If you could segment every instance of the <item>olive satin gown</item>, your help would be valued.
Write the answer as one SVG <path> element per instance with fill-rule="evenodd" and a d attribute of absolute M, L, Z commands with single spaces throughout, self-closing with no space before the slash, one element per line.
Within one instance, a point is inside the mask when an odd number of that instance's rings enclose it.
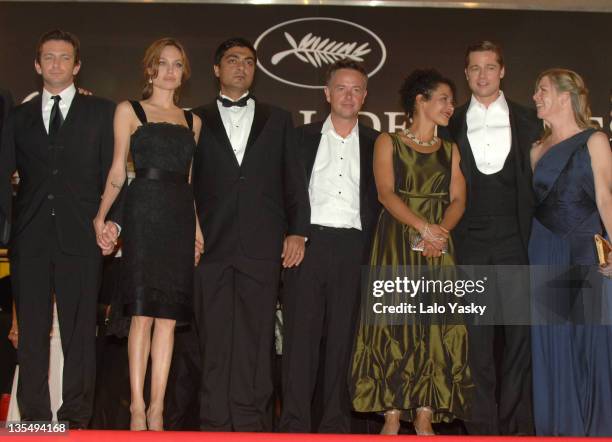
<path fill-rule="evenodd" d="M 421 315 L 399 324 L 380 324 L 362 307 L 352 357 L 352 367 L 349 380 L 353 408 L 359 412 L 382 412 L 392 409 L 402 410 L 401 419 L 413 421 L 418 407 L 429 406 L 434 410 L 433 422 L 450 422 L 456 418 L 468 419 L 470 398 L 473 387 L 468 361 L 468 340 L 466 326 L 455 318 L 447 322 L 444 316 L 434 319 Z M 404 143 L 398 134 L 390 134 L 392 140 L 395 183 L 395 192 L 411 210 L 432 224 L 439 224 L 450 201 L 449 193 L 452 165 L 452 143 L 444 142 L 434 153 L 420 153 Z M 416 276 L 420 274 L 432 275 L 453 272 L 455 263 L 452 238 L 448 238 L 448 251 L 439 258 L 426 258 L 411 249 L 409 238 L 411 229 L 395 218 L 384 208 L 379 216 L 372 246 L 368 280 L 381 279 L 382 266 L 393 274 L 409 272 Z M 447 294 L 440 302 L 450 301 Z"/>

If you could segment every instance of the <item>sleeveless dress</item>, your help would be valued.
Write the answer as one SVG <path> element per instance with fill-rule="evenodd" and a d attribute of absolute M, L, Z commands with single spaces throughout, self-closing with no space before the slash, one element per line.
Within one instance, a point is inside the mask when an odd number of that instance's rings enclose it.
<path fill-rule="evenodd" d="M 120 289 L 125 316 L 144 316 L 173 319 L 183 323 L 189 321 L 192 315 L 195 227 L 194 200 L 192 188 L 188 181 L 188 175 L 195 148 L 194 136 L 192 131 L 193 115 L 185 110 L 185 116 L 188 126 L 162 122 L 147 122 L 146 114 L 139 102 L 133 100 L 132 105 L 141 123 L 137 130 L 132 134 L 130 148 L 136 175 L 127 189 L 123 220 Z"/>
<path fill-rule="evenodd" d="M 399 324 L 377 324 L 366 311 L 363 300 L 353 354 L 349 385 L 353 408 L 359 412 L 383 412 L 390 409 L 402 410 L 401 418 L 411 421 L 416 417 L 416 408 L 429 405 L 434 411 L 433 422 L 450 422 L 456 418 L 466 419 L 469 413 L 470 395 L 473 387 L 468 361 L 467 327 L 455 318 L 452 324 L 439 317 L 435 321 L 417 313 L 415 320 Z M 395 192 L 412 211 L 433 224 L 439 224 L 448 205 L 452 165 L 452 143 L 445 142 L 433 153 L 419 153 L 403 142 L 398 134 L 390 134 L 392 140 L 395 183 Z M 438 258 L 424 258 L 420 252 L 412 251 L 410 243 L 410 228 L 396 220 L 384 207 L 379 216 L 372 246 L 368 280 L 380 279 L 381 266 L 392 272 L 412 272 L 416 280 L 421 272 L 430 275 L 455 269 L 453 239 L 449 237 L 447 252 Z M 441 302 L 449 301 L 447 295 Z"/>
<path fill-rule="evenodd" d="M 612 332 L 610 311 L 606 304 L 612 297 L 611 285 L 597 271 L 597 258 L 592 235 L 602 232 L 602 226 L 595 200 L 594 180 L 587 143 L 594 130 L 587 129 L 551 147 L 536 164 L 533 176 L 533 187 L 538 201 L 529 244 L 531 272 L 532 317 L 532 346 L 534 417 L 537 434 L 553 436 L 612 436 Z"/>

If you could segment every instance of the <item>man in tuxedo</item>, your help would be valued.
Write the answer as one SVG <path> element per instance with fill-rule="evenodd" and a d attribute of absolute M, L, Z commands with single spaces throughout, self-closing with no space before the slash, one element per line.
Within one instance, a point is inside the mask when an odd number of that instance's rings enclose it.
<path fill-rule="evenodd" d="M 358 123 L 358 114 L 367 96 L 367 73 L 359 63 L 343 59 L 330 66 L 324 91 L 331 110 L 326 120 L 302 126 L 298 130 L 298 143 L 301 159 L 307 175 L 311 209 L 310 234 L 304 259 L 299 267 L 284 270 L 283 289 L 284 341 L 283 352 L 283 410 L 280 425 L 281 431 L 306 433 L 315 430 L 324 433 L 348 433 L 351 429 L 350 403 L 347 384 L 347 377 L 355 322 L 360 295 L 361 265 L 367 263 L 370 242 L 369 238 L 379 206 L 373 176 L 373 145 L 379 133 Z M 317 429 L 312 428 L 311 407 L 318 371 L 322 369 L 322 417 Z M 321 343 L 325 338 L 325 352 L 320 365 L 319 358 Z"/>
<path fill-rule="evenodd" d="M 278 292 L 280 268 L 299 265 L 303 257 L 305 238 L 308 234 L 310 212 L 304 171 L 295 150 L 293 125 L 289 113 L 254 99 L 249 92 L 255 73 L 256 51 L 250 42 L 240 37 L 224 41 L 215 52 L 214 73 L 219 82 L 220 94 L 214 102 L 194 110 L 202 119 L 204 126 L 194 160 L 193 183 L 197 212 L 204 238 L 204 252 L 196 271 L 195 312 L 200 341 L 202 362 L 200 427 L 204 430 L 234 431 L 263 431 L 272 429 L 268 411 L 273 392 L 272 375 L 274 318 Z"/>
<path fill-rule="evenodd" d="M 48 421 L 52 418 L 48 386 L 49 339 L 52 317 L 53 295 L 57 303 L 64 361 L 62 395 L 63 403 L 58 412 L 58 419 L 78 428 L 86 428 L 92 412 L 95 376 L 95 345 L 96 303 L 100 282 L 102 258 L 95 236 L 92 221 L 96 214 L 113 154 L 113 126 L 114 104 L 106 100 L 77 94 L 73 81 L 80 68 L 79 40 L 72 34 L 58 29 L 44 34 L 39 41 L 35 64 L 36 71 L 42 76 L 43 90 L 38 97 L 13 109 L 4 127 L 0 155 L 0 201 L 3 213 L 8 213 L 10 206 L 10 177 L 16 169 L 20 177 L 9 248 L 13 291 L 16 303 L 19 328 L 19 345 L 18 356 L 20 371 L 17 398 L 23 420 Z"/>
<path fill-rule="evenodd" d="M 467 183 L 467 206 L 463 219 L 455 230 L 455 241 L 459 263 L 467 265 L 498 266 L 528 265 L 527 249 L 534 203 L 531 187 L 531 170 L 529 153 L 532 143 L 538 138 L 541 128 L 534 111 L 509 101 L 500 89 L 501 81 L 505 74 L 502 49 L 494 43 L 483 41 L 468 47 L 465 60 L 465 74 L 473 96 L 469 102 L 456 109 L 449 125 L 449 132 L 461 151 L 461 167 Z M 475 387 L 473 420 L 465 425 L 471 434 L 534 434 L 531 395 L 531 367 L 530 334 L 528 325 L 508 325 L 509 321 L 516 320 L 517 306 L 528 306 L 529 279 L 499 268 L 495 276 L 495 286 L 485 300 L 491 314 L 491 320 L 503 326 L 483 325 L 469 325 L 469 359 Z M 525 309 L 522 320 L 527 321 L 529 316 Z M 500 360 L 495 361 L 494 355 L 497 351 Z M 498 388 L 499 401 L 495 400 Z"/>

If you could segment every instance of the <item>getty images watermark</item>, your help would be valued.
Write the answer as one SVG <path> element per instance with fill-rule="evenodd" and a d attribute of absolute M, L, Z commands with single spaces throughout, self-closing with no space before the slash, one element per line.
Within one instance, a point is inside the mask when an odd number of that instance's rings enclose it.
<path fill-rule="evenodd" d="M 519 325 L 548 325 L 573 323 L 598 325 L 612 325 L 612 281 L 604 279 L 596 266 L 461 266 L 433 267 L 425 266 L 397 266 L 363 267 L 362 274 L 361 317 L 365 324 L 378 326 L 409 324 Z"/>
<path fill-rule="evenodd" d="M 462 298 L 466 295 L 473 294 L 481 294 L 485 292 L 487 277 L 479 280 L 465 280 L 461 279 L 451 280 L 437 280 L 427 279 L 423 276 L 416 280 L 411 279 L 407 276 L 396 276 L 395 279 L 377 279 L 372 281 L 372 297 L 380 298 L 387 294 L 402 294 L 413 299 L 420 295 L 451 295 L 456 298 Z M 418 301 L 418 303 L 401 302 L 395 305 L 386 305 L 382 302 L 375 302 L 372 306 L 374 313 L 379 314 L 444 314 L 448 309 L 451 313 L 466 314 L 477 314 L 482 316 L 488 306 L 470 302 L 467 306 L 457 301 L 444 303 Z"/>

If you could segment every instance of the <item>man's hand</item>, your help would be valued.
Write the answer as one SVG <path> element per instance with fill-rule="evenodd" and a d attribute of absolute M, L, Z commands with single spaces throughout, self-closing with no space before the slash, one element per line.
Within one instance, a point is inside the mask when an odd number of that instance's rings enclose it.
<path fill-rule="evenodd" d="M 199 226 L 196 227 L 195 244 L 195 266 L 197 266 L 203 253 L 204 249 L 204 240 L 203 235 L 199 227 Z"/>
<path fill-rule="evenodd" d="M 283 251 L 281 257 L 283 260 L 282 264 L 284 268 L 290 268 L 299 265 L 302 261 L 304 257 L 305 249 L 305 237 L 296 235 L 290 235 L 285 238 L 283 246 Z"/>
<path fill-rule="evenodd" d="M 18 347 L 18 328 L 17 323 L 13 322 L 10 329 L 8 337 L 9 340 L 12 344 L 15 349 L 19 348 Z"/>

